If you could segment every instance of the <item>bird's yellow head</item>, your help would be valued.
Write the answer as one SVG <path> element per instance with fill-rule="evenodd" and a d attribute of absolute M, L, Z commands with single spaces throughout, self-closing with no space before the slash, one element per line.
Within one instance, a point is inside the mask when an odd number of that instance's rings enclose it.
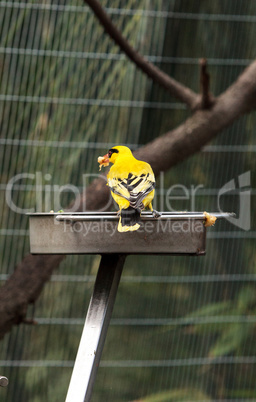
<path fill-rule="evenodd" d="M 98 158 L 98 162 L 100 165 L 100 171 L 102 166 L 108 166 L 110 162 L 114 164 L 118 157 L 121 156 L 131 156 L 132 154 L 131 150 L 128 147 L 124 146 L 115 146 L 110 149 L 107 154 L 102 157 L 100 157 Z"/>

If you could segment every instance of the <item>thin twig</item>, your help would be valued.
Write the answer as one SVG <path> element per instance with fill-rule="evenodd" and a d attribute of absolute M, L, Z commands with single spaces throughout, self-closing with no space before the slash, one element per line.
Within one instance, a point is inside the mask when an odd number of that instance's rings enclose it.
<path fill-rule="evenodd" d="M 164 88 L 169 91 L 169 93 L 187 105 L 190 109 L 194 109 L 195 105 L 198 100 L 198 95 L 190 89 L 172 78 L 150 62 L 133 48 L 118 29 L 114 26 L 111 20 L 100 4 L 98 0 L 84 0 L 92 10 L 105 30 L 120 48 L 130 59 L 133 62 L 147 75 L 154 81 Z"/>
<path fill-rule="evenodd" d="M 210 76 L 207 70 L 207 60 L 204 58 L 200 60 L 200 82 L 201 102 L 201 109 L 207 109 L 211 107 L 214 103 L 214 99 L 212 95 L 210 93 Z"/>

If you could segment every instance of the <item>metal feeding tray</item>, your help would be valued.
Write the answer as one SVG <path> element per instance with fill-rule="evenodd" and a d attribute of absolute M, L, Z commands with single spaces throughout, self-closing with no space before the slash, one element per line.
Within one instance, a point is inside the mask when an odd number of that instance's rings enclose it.
<path fill-rule="evenodd" d="M 206 251 L 206 215 L 202 212 L 177 212 L 173 213 L 163 212 L 158 219 L 153 218 L 151 213 L 142 213 L 140 229 L 134 232 L 118 233 L 117 228 L 119 218 L 115 212 L 88 212 L 84 213 L 37 213 L 29 214 L 30 232 L 30 245 L 32 254 L 101 254 L 102 256 L 84 326 L 67 394 L 66 402 L 77 402 L 90 401 L 95 378 L 108 328 L 122 271 L 126 256 L 131 254 L 182 255 L 204 255 Z M 223 213 L 211 213 L 218 218 L 226 218 L 233 214 Z"/>
<path fill-rule="evenodd" d="M 184 213 L 173 213 L 163 212 L 158 219 L 153 218 L 151 213 L 142 213 L 141 222 L 141 226 L 139 230 L 132 232 L 118 233 L 117 226 L 119 218 L 115 212 L 87 212 L 85 213 L 39 213 L 29 214 L 30 232 L 30 239 L 31 253 L 36 254 L 106 254 L 114 253 L 123 254 L 180 254 L 201 255 L 205 254 L 206 244 L 206 237 L 205 216 L 202 212 Z"/>

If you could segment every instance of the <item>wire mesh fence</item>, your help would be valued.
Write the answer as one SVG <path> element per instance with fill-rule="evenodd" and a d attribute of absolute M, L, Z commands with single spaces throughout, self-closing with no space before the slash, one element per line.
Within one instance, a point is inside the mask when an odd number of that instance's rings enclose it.
<path fill-rule="evenodd" d="M 113 145 L 126 144 L 134 149 L 182 123 L 189 114 L 183 105 L 145 77 L 118 49 L 100 26 L 89 8 L 80 1 L 0 2 L 0 179 L 0 263 L 2 284 L 29 251 L 27 210 L 53 210 L 56 194 L 60 208 L 66 208 L 74 198 L 74 192 L 64 191 L 64 187 L 71 182 L 80 192 L 98 173 L 97 157 Z M 243 401 L 256 399 L 255 372 L 255 294 L 255 212 L 251 209 L 249 231 L 230 222 L 218 222 L 209 232 L 206 256 L 201 258 L 130 256 L 126 263 L 93 395 L 93 401 Z M 198 58 L 207 57 L 211 78 L 211 90 L 216 96 L 226 89 L 255 57 L 256 2 L 236 0 L 187 2 L 175 0 L 106 0 L 101 2 L 113 21 L 135 48 L 170 75 L 194 90 L 199 91 Z M 0 373 L 10 378 L 8 388 L 0 390 L 7 401 L 61 401 L 65 397 L 99 260 L 96 256 L 68 256 L 46 286 L 40 298 L 28 313 L 38 325 L 18 325 L 1 342 Z M 255 194 L 254 176 L 256 147 L 254 133 L 256 115 L 252 113 L 240 119 L 197 154 L 158 177 L 155 205 L 158 209 L 217 211 L 220 189 L 234 178 L 237 189 L 223 199 L 220 208 L 239 213 L 239 176 L 250 171 L 249 196 L 253 207 Z"/>

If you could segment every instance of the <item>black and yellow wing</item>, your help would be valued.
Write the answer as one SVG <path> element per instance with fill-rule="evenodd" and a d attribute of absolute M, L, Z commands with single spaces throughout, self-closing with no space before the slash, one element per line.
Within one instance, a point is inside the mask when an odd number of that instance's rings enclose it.
<path fill-rule="evenodd" d="M 144 209 L 143 201 L 146 196 L 154 190 L 155 186 L 155 179 L 153 173 L 145 173 L 139 174 L 129 173 L 126 177 L 122 178 L 116 177 L 114 175 L 110 178 L 108 178 L 108 184 L 112 192 L 117 195 L 122 197 L 129 201 L 131 207 L 135 209 L 142 210 Z"/>

